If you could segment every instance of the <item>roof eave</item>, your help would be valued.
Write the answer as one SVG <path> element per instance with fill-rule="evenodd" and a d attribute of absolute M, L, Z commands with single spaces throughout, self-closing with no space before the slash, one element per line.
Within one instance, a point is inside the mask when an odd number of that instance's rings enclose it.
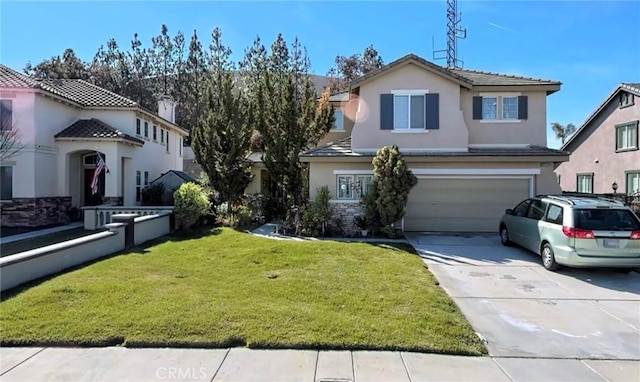
<path fill-rule="evenodd" d="M 136 146 L 141 147 L 144 145 L 144 141 L 140 142 L 132 139 L 122 138 L 93 137 L 53 137 L 57 141 L 90 141 L 111 142 L 109 143 L 117 142 L 135 145 Z"/>

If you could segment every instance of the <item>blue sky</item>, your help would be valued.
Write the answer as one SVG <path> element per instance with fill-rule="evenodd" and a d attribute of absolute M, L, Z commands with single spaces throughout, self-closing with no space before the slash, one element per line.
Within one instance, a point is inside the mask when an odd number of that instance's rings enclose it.
<path fill-rule="evenodd" d="M 432 37 L 436 37 L 436 49 L 445 48 L 446 34 L 446 0 L 400 1 L 263 1 L 259 2 L 239 1 L 230 2 L 216 1 L 54 1 L 2 0 L 0 7 L 0 62 L 20 71 L 28 61 L 36 63 L 72 47 L 83 60 L 91 60 L 99 45 L 114 37 L 122 47 L 127 47 L 136 31 L 145 45 L 149 46 L 151 37 L 158 34 L 162 23 L 166 23 L 172 33 L 179 30 L 189 37 L 195 28 L 208 45 L 210 31 L 217 26 L 221 28 L 225 43 L 233 49 L 235 60 L 239 59 L 258 34 L 269 45 L 280 31 L 291 42 L 296 35 L 308 51 L 314 73 L 323 74 L 333 65 L 335 56 L 355 53 L 372 43 L 386 63 L 412 52 L 432 61 Z M 463 59 L 465 68 L 560 80 L 563 84 L 561 91 L 548 97 L 548 122 L 573 123 L 578 127 L 620 82 L 640 82 L 640 34 L 637 29 L 640 19 L 640 1 L 484 1 L 460 0 L 457 4 L 469 37 L 459 42 L 459 57 Z M 559 143 L 549 130 L 549 147 L 558 147 Z"/>

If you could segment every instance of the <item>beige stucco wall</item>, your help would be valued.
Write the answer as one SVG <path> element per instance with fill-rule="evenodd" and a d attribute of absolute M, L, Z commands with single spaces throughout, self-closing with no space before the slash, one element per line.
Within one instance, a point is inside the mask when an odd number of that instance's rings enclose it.
<path fill-rule="evenodd" d="M 473 91 L 461 88 L 460 93 L 460 102 L 463 110 L 464 122 L 468 128 L 469 144 L 529 144 L 543 146 L 547 146 L 546 123 L 547 96 L 545 91 L 527 92 L 516 91 L 510 92 L 496 92 L 491 94 L 496 96 L 505 95 L 517 96 L 525 94 L 528 98 L 528 119 L 517 122 L 489 122 L 485 120 L 473 120 L 473 97 L 490 93 Z M 500 105 L 497 113 L 501 113 Z"/>
<path fill-rule="evenodd" d="M 560 176 L 560 185 L 564 191 L 577 191 L 577 174 L 584 173 L 593 173 L 594 193 L 613 193 L 611 185 L 615 181 L 618 185 L 618 192 L 626 192 L 626 178 L 625 171 L 640 171 L 640 150 L 628 151 L 616 153 L 616 125 L 640 120 L 640 97 L 635 97 L 635 105 L 619 109 L 616 99 L 604 108 L 601 112 L 580 135 L 576 137 L 567 148 L 571 153 L 570 160 L 558 166 L 555 172 Z"/>
<path fill-rule="evenodd" d="M 449 162 L 415 162 L 413 161 L 408 163 L 410 169 L 449 169 L 454 170 L 451 174 L 460 169 L 540 169 L 540 175 L 533 175 L 534 189 L 534 193 L 556 193 L 560 192 L 553 173 L 553 165 L 549 162 L 544 162 L 542 166 L 540 162 L 484 162 L 480 161 L 474 162 L 467 161 Z M 310 162 L 310 197 L 313 198 L 316 194 L 317 188 L 325 185 L 329 187 L 332 197 L 335 197 L 337 192 L 337 176 L 333 170 L 373 170 L 372 164 L 367 162 L 353 162 L 349 163 L 341 162 Z M 447 176 L 446 172 L 441 175 Z M 488 173 L 483 176 L 490 176 Z"/>
<path fill-rule="evenodd" d="M 265 168 L 263 164 L 260 163 L 252 164 L 251 173 L 254 176 L 251 182 L 245 190 L 245 194 L 261 193 L 261 170 Z"/>
<path fill-rule="evenodd" d="M 467 149 L 469 140 L 468 133 L 461 111 L 459 85 L 453 81 L 428 71 L 412 63 L 388 70 L 373 80 L 363 84 L 360 88 L 360 104 L 352 134 L 352 146 L 354 150 L 370 149 L 395 144 L 402 149 Z M 390 93 L 394 90 L 418 90 L 426 89 L 430 93 L 439 93 L 439 129 L 404 132 L 380 129 L 380 94 Z"/>

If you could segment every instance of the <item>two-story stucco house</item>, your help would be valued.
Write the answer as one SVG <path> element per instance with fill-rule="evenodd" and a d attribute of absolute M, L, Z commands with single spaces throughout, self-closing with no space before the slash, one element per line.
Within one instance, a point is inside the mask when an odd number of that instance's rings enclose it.
<path fill-rule="evenodd" d="M 310 196 L 314 196 L 318 187 L 327 185 L 333 194 L 333 202 L 346 221 L 359 211 L 359 199 L 367 190 L 372 178 L 372 159 L 378 149 L 384 146 L 397 145 L 419 182 L 411 192 L 402 225 L 405 231 L 461 231 L 496 232 L 500 218 L 506 208 L 511 208 L 523 199 L 537 194 L 561 192 L 553 170 L 557 164 L 568 160 L 568 153 L 546 147 L 547 97 L 560 89 L 560 82 L 468 70 L 444 68 L 410 54 L 354 81 L 347 92 L 333 98 L 341 97 L 338 115 L 344 118 L 328 136 L 328 143 L 302 153 L 302 161 L 308 162 L 310 174 Z"/>
<path fill-rule="evenodd" d="M 570 160 L 559 165 L 556 170 L 562 190 L 591 193 L 624 193 L 628 195 L 640 192 L 640 159 L 639 142 L 640 98 L 640 83 L 622 83 L 614 90 L 560 149 L 571 152 Z"/>
<path fill-rule="evenodd" d="M 40 226 L 58 223 L 64 218 L 63 213 L 72 206 L 78 207 L 107 203 L 126 205 L 139 205 L 141 189 L 151 181 L 170 170 L 183 170 L 182 140 L 189 133 L 174 123 L 175 103 L 166 96 L 159 100 L 157 114 L 140 107 L 136 102 L 82 80 L 38 80 L 19 73 L 0 64 L 0 103 L 4 128 L 18 131 L 22 148 L 17 155 L 2 162 L 0 175 L 1 201 L 1 221 L 3 226 Z M 103 158 L 107 170 L 99 174 L 97 193 L 92 192 L 91 181 L 96 167 L 97 153 Z"/>

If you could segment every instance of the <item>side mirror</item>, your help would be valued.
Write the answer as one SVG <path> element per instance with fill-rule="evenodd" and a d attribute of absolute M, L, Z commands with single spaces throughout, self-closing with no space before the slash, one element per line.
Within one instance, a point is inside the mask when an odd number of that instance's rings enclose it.
<path fill-rule="evenodd" d="M 511 215 L 513 211 L 511 210 L 513 209 L 506 209 L 505 212 L 505 214 L 510 215 Z"/>

